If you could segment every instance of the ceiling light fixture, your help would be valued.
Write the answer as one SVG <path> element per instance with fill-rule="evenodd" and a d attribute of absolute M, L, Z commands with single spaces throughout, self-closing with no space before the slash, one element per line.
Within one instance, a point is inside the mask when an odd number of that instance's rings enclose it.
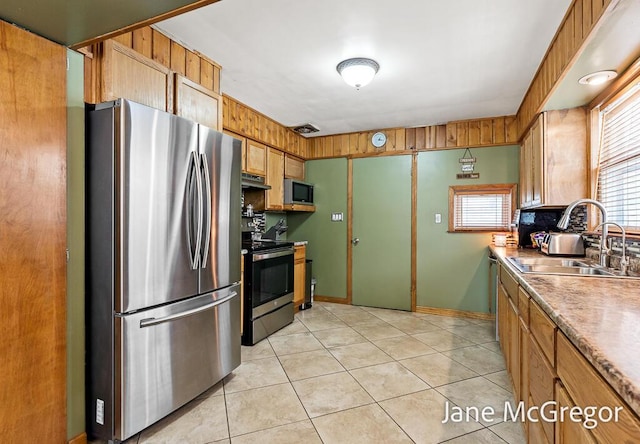
<path fill-rule="evenodd" d="M 338 64 L 336 68 L 339 73 L 347 84 L 358 89 L 370 83 L 379 69 L 379 64 L 374 60 L 367 58 L 352 58 L 343 61 Z"/>
<path fill-rule="evenodd" d="M 592 85 L 599 85 L 604 83 L 616 77 L 617 77 L 617 72 L 612 70 L 602 70 L 604 71 L 599 71 L 586 75 L 579 79 L 579 84 Z"/>

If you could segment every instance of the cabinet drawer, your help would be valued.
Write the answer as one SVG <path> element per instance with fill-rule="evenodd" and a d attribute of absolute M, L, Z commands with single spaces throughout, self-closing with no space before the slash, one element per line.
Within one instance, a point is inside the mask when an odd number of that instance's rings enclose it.
<path fill-rule="evenodd" d="M 500 269 L 500 281 L 504 286 L 507 291 L 509 298 L 513 300 L 516 309 L 518 309 L 518 283 L 516 279 L 509 273 L 505 267 L 501 266 Z"/>
<path fill-rule="evenodd" d="M 567 391 L 577 406 L 584 408 L 588 406 L 607 407 L 613 410 L 617 407 L 619 411 L 618 422 L 606 422 L 598 420 L 597 413 L 595 417 L 599 424 L 591 430 L 597 441 L 608 443 L 638 442 L 640 435 L 640 420 L 635 414 L 598 373 L 594 368 L 570 342 L 563 334 L 558 334 L 558 373 Z"/>
<path fill-rule="evenodd" d="M 294 246 L 294 263 L 298 263 L 302 262 L 303 263 L 305 262 L 306 250 L 306 246 L 304 245 Z"/>
<path fill-rule="evenodd" d="M 547 316 L 535 301 L 531 300 L 529 306 L 529 326 L 531 333 L 535 338 L 540 346 L 541 349 L 547 359 L 551 364 L 551 366 L 555 368 L 555 361 L 554 357 L 555 345 L 555 332 L 557 328 L 553 321 Z"/>
<path fill-rule="evenodd" d="M 572 444 L 576 443 L 587 444 L 596 444 L 596 442 L 588 429 L 584 428 L 581 423 L 572 421 L 568 415 L 556 424 L 556 439 L 555 444 Z M 570 398 L 567 392 L 560 382 L 556 382 L 556 395 L 557 407 L 561 412 L 564 407 L 571 408 L 576 406 Z"/>
<path fill-rule="evenodd" d="M 520 315 L 524 324 L 527 326 L 529 325 L 529 301 L 530 297 L 522 288 L 518 288 L 518 307 Z"/>

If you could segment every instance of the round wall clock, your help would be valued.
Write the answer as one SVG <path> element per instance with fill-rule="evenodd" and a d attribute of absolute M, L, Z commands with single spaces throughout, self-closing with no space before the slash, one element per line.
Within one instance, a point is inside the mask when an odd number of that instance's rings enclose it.
<path fill-rule="evenodd" d="M 386 134 L 385 134 L 381 132 L 376 132 L 372 137 L 371 141 L 374 147 L 379 148 L 385 145 L 385 144 L 387 140 Z"/>

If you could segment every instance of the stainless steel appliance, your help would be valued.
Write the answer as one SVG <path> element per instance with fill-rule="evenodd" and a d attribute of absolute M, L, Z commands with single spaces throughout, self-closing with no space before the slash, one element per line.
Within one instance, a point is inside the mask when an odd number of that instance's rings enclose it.
<path fill-rule="evenodd" d="M 575 256 L 584 256 L 585 254 L 584 240 L 581 234 L 577 233 L 560 233 L 553 232 L 545 234 L 541 244 L 541 252 L 550 255 Z"/>
<path fill-rule="evenodd" d="M 250 232 L 243 232 L 243 239 L 242 248 L 249 251 L 244 257 L 245 264 L 244 275 L 244 304 L 242 345 L 253 345 L 285 326 L 293 322 L 294 312 L 293 302 L 294 268 L 294 246 L 292 242 L 268 240 L 251 240 Z"/>
<path fill-rule="evenodd" d="M 240 239 L 241 142 L 188 120 L 123 99 L 87 108 L 87 431 L 90 436 L 116 442 L 127 439 L 189 401 L 216 383 L 240 364 Z"/>
<path fill-rule="evenodd" d="M 314 201 L 313 191 L 314 187 L 313 185 L 296 179 L 284 179 L 284 204 L 293 204 L 312 205 Z"/>

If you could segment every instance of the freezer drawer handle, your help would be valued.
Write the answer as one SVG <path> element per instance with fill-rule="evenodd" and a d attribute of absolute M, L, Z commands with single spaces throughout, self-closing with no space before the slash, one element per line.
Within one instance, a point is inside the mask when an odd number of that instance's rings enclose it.
<path fill-rule="evenodd" d="M 230 295 L 224 298 L 194 309 L 188 310 L 161 318 L 150 318 L 144 319 L 140 321 L 140 327 L 143 328 L 153 326 L 159 324 L 176 320 L 196 314 L 201 312 L 206 311 L 231 300 L 233 297 L 237 296 L 237 292 L 232 292 Z"/>

